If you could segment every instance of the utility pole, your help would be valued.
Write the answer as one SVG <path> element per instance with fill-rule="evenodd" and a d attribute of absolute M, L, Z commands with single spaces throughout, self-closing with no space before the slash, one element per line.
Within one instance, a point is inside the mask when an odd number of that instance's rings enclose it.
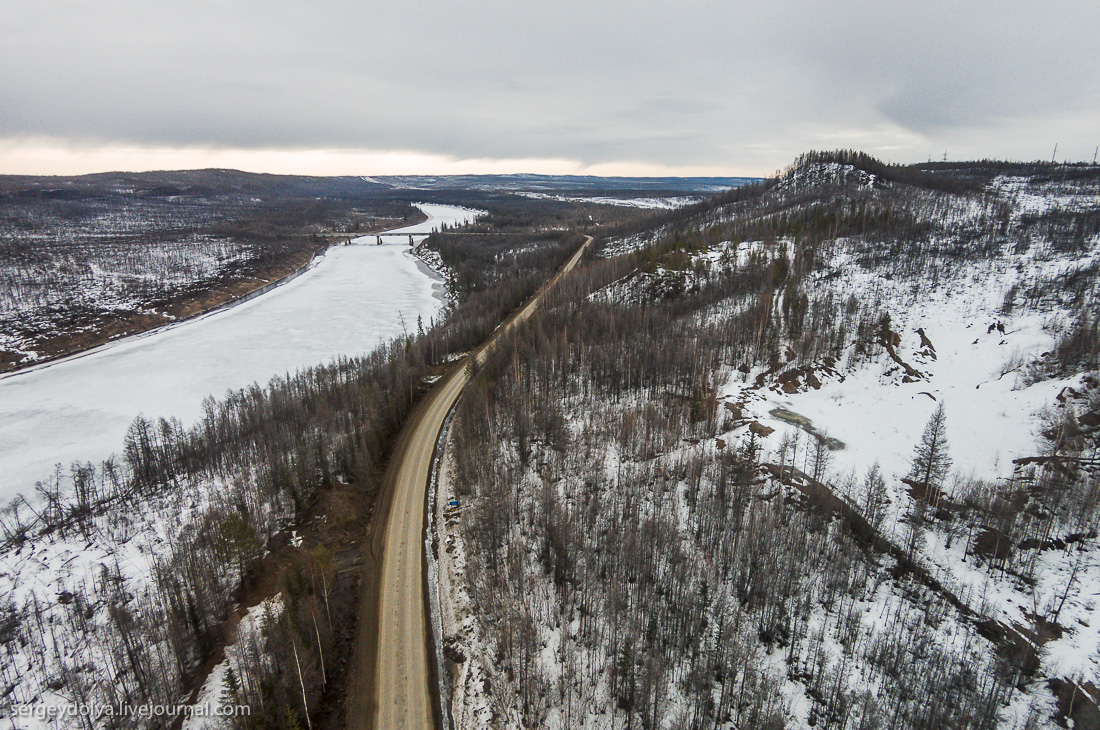
<path fill-rule="evenodd" d="M 1094 152 L 1094 154 L 1093 165 L 1097 164 L 1097 161 L 1098 153 L 1100 153 L 1100 146 L 1099 144 Z"/>
<path fill-rule="evenodd" d="M 943 162 L 946 162 L 947 160 L 947 149 L 945 149 L 943 157 Z"/>
<path fill-rule="evenodd" d="M 1056 155 L 1058 146 L 1057 142 L 1054 147 L 1054 151 L 1052 155 L 1052 164 L 1056 163 L 1055 162 Z"/>

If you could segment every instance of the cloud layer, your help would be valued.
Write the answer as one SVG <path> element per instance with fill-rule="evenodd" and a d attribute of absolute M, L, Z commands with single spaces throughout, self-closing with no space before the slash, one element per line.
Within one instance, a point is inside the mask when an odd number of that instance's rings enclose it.
<path fill-rule="evenodd" d="M 318 3 L 196 0 L 172 4 L 127 0 L 5 0 L 0 18 L 0 146 L 78 148 L 401 151 L 442 160 L 564 160 L 578 168 L 620 166 L 768 173 L 808 148 L 858 147 L 895 160 L 915 161 L 947 152 L 952 157 L 1048 158 L 1057 141 L 1060 158 L 1090 159 L 1100 139 L 1100 68 L 1095 55 L 1100 6 L 1093 2 L 845 2 L 579 2 L 531 3 L 478 0 L 461 3 L 322 0 Z"/>

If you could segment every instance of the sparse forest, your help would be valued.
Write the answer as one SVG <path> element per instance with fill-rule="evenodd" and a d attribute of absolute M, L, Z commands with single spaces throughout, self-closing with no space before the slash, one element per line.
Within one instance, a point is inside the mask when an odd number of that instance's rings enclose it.
<path fill-rule="evenodd" d="M 1096 318 L 1100 173 L 1096 168 L 982 163 L 954 168 L 888 166 L 855 152 L 808 154 L 773 179 L 605 236 L 604 259 L 576 275 L 537 319 L 485 366 L 461 403 L 451 431 L 449 493 L 459 504 L 435 539 L 458 609 L 445 638 L 457 726 L 657 728 L 892 728 L 1097 726 L 1094 632 L 1100 480 Z M 967 420 L 947 379 L 968 368 L 994 401 L 1032 392 L 1045 410 L 1031 440 L 1027 409 L 1004 416 L 1026 439 L 992 470 L 983 454 L 949 449 L 978 437 L 952 423 Z M 846 418 L 873 424 L 880 443 L 845 443 L 829 433 L 829 424 L 774 405 L 807 402 L 848 382 L 875 393 L 912 392 L 906 411 L 889 412 L 885 403 Z M 891 423 L 927 409 L 903 445 L 886 438 Z M 1003 347 L 1026 330 L 1032 344 L 1011 354 Z"/>
<path fill-rule="evenodd" d="M 337 726 L 357 603 L 358 549 L 394 437 L 421 394 L 458 354 L 485 340 L 505 315 L 525 300 L 581 241 L 578 233 L 537 234 L 538 254 L 526 257 L 522 277 L 487 274 L 490 284 L 459 292 L 442 321 L 418 330 L 370 354 L 276 378 L 204 403 L 204 416 L 193 426 L 171 419 L 135 419 L 119 455 L 101 464 L 73 464 L 0 511 L 0 637 L 6 657 L 0 672 L 5 715 L 20 705 L 55 701 L 136 705 L 184 703 L 220 657 L 235 620 L 251 626 L 224 655 L 231 657 L 225 700 L 255 708 L 241 727 L 296 728 L 315 721 Z M 72 727 L 133 727 L 136 718 L 74 718 Z M 264 599 L 250 614 L 239 601 Z M 510 243 L 518 246 L 531 240 L 516 236 Z"/>

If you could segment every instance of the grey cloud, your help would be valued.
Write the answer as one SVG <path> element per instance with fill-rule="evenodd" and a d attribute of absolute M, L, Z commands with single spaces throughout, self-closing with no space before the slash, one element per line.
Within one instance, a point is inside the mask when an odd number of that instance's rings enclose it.
<path fill-rule="evenodd" d="M 160 145 L 195 144 L 254 147 L 333 147 L 416 150 L 465 157 L 555 157 L 594 163 L 624 161 L 713 166 L 781 165 L 798 152 L 834 137 L 870 150 L 892 148 L 914 160 L 946 144 L 972 148 L 971 154 L 1028 157 L 1034 140 L 1072 129 L 1090 149 L 1100 115 L 1100 76 L 1090 32 L 1100 25 L 1100 8 L 1086 2 L 849 3 L 589 2 L 528 3 L 478 0 L 466 3 L 297 2 L 177 3 L 6 0 L 0 14 L 0 137 L 36 136 Z"/>

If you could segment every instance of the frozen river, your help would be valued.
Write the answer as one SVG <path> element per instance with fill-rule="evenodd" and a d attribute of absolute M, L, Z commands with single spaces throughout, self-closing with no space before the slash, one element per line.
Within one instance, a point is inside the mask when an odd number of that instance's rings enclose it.
<path fill-rule="evenodd" d="M 177 417 L 188 425 L 200 416 L 202 399 L 247 385 L 344 355 L 361 354 L 402 333 L 402 317 L 408 330 L 415 331 L 418 315 L 426 326 L 442 307 L 438 284 L 408 252 L 408 239 L 391 238 L 382 246 L 374 245 L 375 236 L 365 236 L 351 246 L 333 246 L 309 271 L 261 296 L 231 308 L 102 347 L 94 351 L 0 379 L 0 507 L 19 493 L 30 494 L 36 481 L 51 475 L 57 462 L 67 468 L 72 461 L 96 463 L 121 449 L 124 436 L 135 415 Z M 472 211 L 450 206 L 420 204 L 429 220 L 391 233 L 424 235 L 444 223 L 451 225 L 473 217 Z"/>

